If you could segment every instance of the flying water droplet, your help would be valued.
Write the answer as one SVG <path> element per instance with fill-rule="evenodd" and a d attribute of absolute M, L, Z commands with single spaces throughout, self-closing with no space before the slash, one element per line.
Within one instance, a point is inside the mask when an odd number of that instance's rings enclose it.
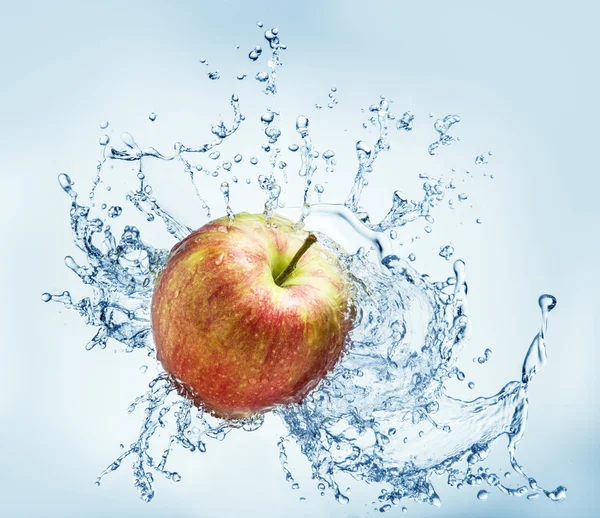
<path fill-rule="evenodd" d="M 262 52 L 262 48 L 260 46 L 256 46 L 249 52 L 248 57 L 251 61 L 256 61 L 261 56 Z"/>
<path fill-rule="evenodd" d="M 396 125 L 398 130 L 412 131 L 414 122 L 414 116 L 412 112 L 408 111 L 402 114 L 402 118 L 398 119 Z"/>
<path fill-rule="evenodd" d="M 122 213 L 123 209 L 119 206 L 111 206 L 108 211 L 107 213 L 110 218 L 115 218 L 119 217 Z"/>
<path fill-rule="evenodd" d="M 452 256 L 453 256 L 454 252 L 454 248 L 450 245 L 446 245 L 442 247 L 441 248 L 439 254 L 440 256 L 449 261 Z"/>

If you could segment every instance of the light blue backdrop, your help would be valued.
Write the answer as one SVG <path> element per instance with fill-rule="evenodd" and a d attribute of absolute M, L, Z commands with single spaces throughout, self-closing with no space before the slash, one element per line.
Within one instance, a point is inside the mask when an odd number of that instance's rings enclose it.
<path fill-rule="evenodd" d="M 79 296 L 87 294 L 61 261 L 73 250 L 68 223 L 68 201 L 56 183 L 57 172 L 68 171 L 82 191 L 89 186 L 98 154 L 99 120 L 109 119 L 112 139 L 129 130 L 142 143 L 166 147 L 176 140 L 203 141 L 221 111 L 229 118 L 227 95 L 239 87 L 232 78 L 249 67 L 244 54 L 261 39 L 255 21 L 279 27 L 288 49 L 280 73 L 281 99 L 275 104 L 286 111 L 289 126 L 295 114 L 304 112 L 314 119 L 314 138 L 322 149 L 333 146 L 340 156 L 339 189 L 347 192 L 355 166 L 353 144 L 361 135 L 359 106 L 367 106 L 384 93 L 396 101 L 395 112 L 411 108 L 417 117 L 414 135 L 394 136 L 395 153 L 383 159 L 364 197 L 376 212 L 388 204 L 396 187 L 417 195 L 416 173 L 469 165 L 477 153 L 493 150 L 488 167 L 497 179 L 470 186 L 473 213 L 436 224 L 435 236 L 420 249 L 417 267 L 448 276 L 448 265 L 432 258 L 440 235 L 448 235 L 468 265 L 474 334 L 463 361 L 480 394 L 492 394 L 505 382 L 519 377 L 522 357 L 538 326 L 537 295 L 547 291 L 560 301 L 549 322 L 549 364 L 531 388 L 530 422 L 518 457 L 543 486 L 567 485 L 570 497 L 558 506 L 544 499 L 532 503 L 493 492 L 486 502 L 477 501 L 474 489 L 450 490 L 440 478 L 441 510 L 409 503 L 409 516 L 448 517 L 597 517 L 598 457 L 598 277 L 599 169 L 597 164 L 599 12 L 596 2 L 491 2 L 309 1 L 301 2 L 184 1 L 162 2 L 4 2 L 0 34 L 0 147 L 2 255 L 0 273 L 0 339 L 2 371 L 0 378 L 0 507 L 3 517 L 132 516 L 206 517 L 227 516 L 362 516 L 373 511 L 372 499 L 379 489 L 352 483 L 354 499 L 346 508 L 317 493 L 299 459 L 302 493 L 290 489 L 279 467 L 275 439 L 280 429 L 275 421 L 256 434 L 238 434 L 210 447 L 204 456 L 176 453 L 173 459 L 184 479 L 178 484 L 158 480 L 156 501 L 148 505 L 138 500 L 127 465 L 96 489 L 94 478 L 119 452 L 119 443 L 133 440 L 141 417 L 124 411 L 150 378 L 137 372 L 145 358 L 107 351 L 86 352 L 83 347 L 91 332 L 77 316 L 40 302 L 40 292 L 70 289 Z M 462 140 L 430 160 L 425 151 L 434 136 L 429 114 L 459 113 L 463 119 L 455 132 Z M 195 206 L 182 171 L 171 168 L 173 189 L 186 200 L 181 209 L 193 225 Z M 338 86 L 340 103 L 331 113 L 316 115 L 314 102 L 325 102 L 331 85 Z M 493 361 L 484 369 L 472 369 L 471 358 L 487 347 L 493 349 Z M 204 56 L 224 75 L 221 82 L 209 82 L 199 59 Z M 498 443 L 490 466 L 499 470 L 507 463 L 503 446 Z M 232 192 L 234 209 L 244 204 L 243 191 Z M 333 125 L 334 131 L 319 130 L 320 119 Z M 160 116 L 153 126 L 146 118 L 152 110 Z M 257 85 L 239 84 L 241 95 Z"/>

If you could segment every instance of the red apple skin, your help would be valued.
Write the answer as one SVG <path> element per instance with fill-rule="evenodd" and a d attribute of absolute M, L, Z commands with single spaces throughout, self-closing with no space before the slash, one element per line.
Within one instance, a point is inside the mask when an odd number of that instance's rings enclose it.
<path fill-rule="evenodd" d="M 278 405 L 301 401 L 334 366 L 342 354 L 354 316 L 345 274 L 334 255 L 317 242 L 304 253 L 292 274 L 279 287 L 273 279 L 287 266 L 306 240 L 308 233 L 294 230 L 291 221 L 275 215 L 268 227 L 265 216 L 241 213 L 231 224 L 224 218 L 210 222 L 181 241 L 173 248 L 166 266 L 157 279 L 151 307 L 152 329 L 158 357 L 165 370 L 178 380 L 180 390 L 196 404 L 221 417 L 240 418 L 267 411 Z"/>

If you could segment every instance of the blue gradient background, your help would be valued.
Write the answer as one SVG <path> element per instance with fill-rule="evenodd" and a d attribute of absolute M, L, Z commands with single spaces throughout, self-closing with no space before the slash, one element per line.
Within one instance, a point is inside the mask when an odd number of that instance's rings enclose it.
<path fill-rule="evenodd" d="M 474 334 L 462 360 L 479 394 L 490 394 L 520 375 L 521 360 L 539 324 L 537 297 L 545 291 L 558 296 L 559 304 L 549 321 L 549 364 L 532 386 L 529 426 L 519 452 L 520 462 L 545 486 L 567 485 L 570 497 L 558 506 L 544 498 L 534 502 L 507 497 L 493 490 L 487 502 L 478 502 L 475 489 L 452 490 L 440 478 L 441 510 L 409 503 L 410 517 L 597 517 L 596 497 L 599 477 L 597 349 L 599 226 L 597 157 L 599 14 L 597 2 L 380 2 L 308 2 L 3 2 L 0 26 L 1 229 L 0 308 L 0 445 L 0 514 L 7 517 L 156 516 L 183 517 L 250 516 L 365 516 L 378 489 L 353 482 L 353 500 L 348 507 L 317 495 L 304 462 L 296 460 L 302 492 L 290 490 L 279 465 L 275 440 L 281 428 L 273 419 L 257 434 L 234 434 L 222 443 L 212 443 L 204 456 L 177 451 L 172 461 L 184 478 L 180 484 L 157 480 L 157 498 L 149 505 L 140 502 L 126 465 L 96 489 L 94 478 L 136 434 L 141 416 L 124 411 L 149 380 L 139 374 L 140 356 L 83 350 L 90 333 L 77 316 L 40 302 L 40 292 L 70 289 L 78 296 L 87 294 L 61 260 L 73 250 L 68 223 L 68 200 L 55 183 L 57 172 L 68 171 L 83 191 L 89 184 L 98 154 L 99 120 L 108 119 L 116 133 L 129 130 L 143 143 L 164 147 L 178 139 L 204 141 L 221 108 L 228 117 L 227 96 L 236 81 L 209 82 L 197 59 L 204 56 L 230 78 L 246 67 L 245 52 L 260 40 L 256 20 L 279 27 L 289 48 L 280 73 L 281 101 L 292 121 L 294 113 L 314 114 L 314 102 L 324 102 L 331 85 L 338 85 L 340 105 L 325 117 L 337 125 L 339 135 L 321 134 L 315 121 L 313 137 L 320 148 L 333 147 L 340 156 L 339 191 L 347 192 L 354 169 L 353 143 L 360 135 L 361 113 L 346 106 L 367 106 L 383 93 L 396 100 L 396 113 L 409 108 L 417 115 L 415 135 L 394 137 L 395 153 L 384 158 L 365 195 L 365 203 L 381 210 L 397 187 L 417 196 L 416 172 L 439 172 L 454 164 L 471 164 L 476 153 L 493 150 L 488 167 L 497 180 L 469 190 L 476 206 L 470 217 L 435 223 L 437 236 L 448 234 L 468 266 Z M 430 160 L 425 151 L 434 136 L 428 112 L 461 114 L 463 121 L 455 130 L 462 140 Z M 505 440 L 499 440 L 487 465 L 502 472 L 506 466 Z M 447 274 L 448 265 L 437 258 L 416 263 L 424 271 Z M 487 347 L 494 351 L 492 363 L 477 370 L 470 359 Z M 418 255 L 434 257 L 439 242 L 432 238 Z M 174 184 L 190 191 L 181 171 Z M 153 110 L 160 118 L 151 127 L 146 117 Z M 484 225 L 474 226 L 474 217 L 483 217 Z"/>

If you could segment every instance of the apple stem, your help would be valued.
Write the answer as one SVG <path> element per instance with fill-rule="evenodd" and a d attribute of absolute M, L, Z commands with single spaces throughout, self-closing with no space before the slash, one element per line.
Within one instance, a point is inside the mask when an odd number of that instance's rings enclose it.
<path fill-rule="evenodd" d="M 304 254 L 317 240 L 316 236 L 310 232 L 308 236 L 299 250 L 296 253 L 288 265 L 275 279 L 275 284 L 281 286 L 287 279 L 292 273 L 295 269 L 300 259 Z"/>

